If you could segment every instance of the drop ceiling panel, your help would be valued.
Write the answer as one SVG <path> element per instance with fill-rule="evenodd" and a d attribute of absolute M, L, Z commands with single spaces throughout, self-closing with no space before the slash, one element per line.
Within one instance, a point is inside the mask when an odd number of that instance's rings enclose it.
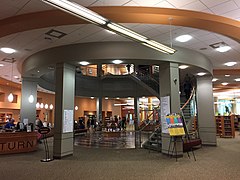
<path fill-rule="evenodd" d="M 154 6 L 154 5 L 159 3 L 163 1 L 164 0 L 134 0 L 135 2 L 141 6 Z"/>
<path fill-rule="evenodd" d="M 237 5 L 240 9 L 240 0 L 234 0 L 234 1 Z"/>
<path fill-rule="evenodd" d="M 181 8 L 186 5 L 196 1 L 197 0 L 167 0 L 168 2 L 177 8 Z"/>
<path fill-rule="evenodd" d="M 155 7 L 168 8 L 175 8 L 173 5 L 166 1 L 164 1 L 159 3 L 155 5 L 153 6 Z"/>
<path fill-rule="evenodd" d="M 126 3 L 125 2 L 124 6 L 141 6 L 139 4 L 133 1 L 130 1 Z"/>
<path fill-rule="evenodd" d="M 195 10 L 201 11 L 207 9 L 207 8 L 204 4 L 199 1 L 195 1 L 193 2 L 181 7 L 181 9 L 185 9 L 192 10 L 197 11 Z"/>
<path fill-rule="evenodd" d="M 97 0 L 75 0 L 73 1 L 83 6 L 89 6 L 95 2 Z"/>
<path fill-rule="evenodd" d="M 237 4 L 233 2 L 235 1 L 228 1 L 226 2 L 225 2 L 216 6 L 212 7 L 211 9 L 215 14 L 220 15 L 224 14 L 231 11 L 238 9 L 237 5 L 235 5 Z"/>
<path fill-rule="evenodd" d="M 222 14 L 226 17 L 234 19 L 239 19 L 240 17 L 240 9 L 236 9 L 236 10 L 231 11 L 224 14 Z"/>
<path fill-rule="evenodd" d="M 202 0 L 200 1 L 206 5 L 206 6 L 210 8 L 214 6 L 216 6 L 225 2 L 230 1 L 228 0 Z"/>
<path fill-rule="evenodd" d="M 98 0 L 98 1 L 93 3 L 92 6 L 121 6 L 128 2 L 130 0 Z"/>
<path fill-rule="evenodd" d="M 23 6 L 17 13 L 17 15 L 21 14 L 30 13 L 38 11 L 46 10 L 55 9 L 55 8 L 45 3 L 40 0 L 32 0 L 30 1 Z"/>

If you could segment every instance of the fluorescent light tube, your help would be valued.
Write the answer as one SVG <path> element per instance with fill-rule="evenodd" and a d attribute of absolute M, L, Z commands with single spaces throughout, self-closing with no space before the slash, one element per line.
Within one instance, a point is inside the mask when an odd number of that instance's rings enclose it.
<path fill-rule="evenodd" d="M 135 40 L 139 41 L 144 42 L 147 40 L 147 37 L 141 35 L 129 29 L 125 28 L 125 27 L 115 23 L 110 22 L 112 23 L 108 23 L 107 25 L 108 27 L 116 32 L 117 32 L 132 38 Z"/>
<path fill-rule="evenodd" d="M 100 25 L 105 25 L 108 21 L 107 19 L 92 11 L 76 3 L 65 0 L 41 0 L 44 2 L 56 7 L 57 8 L 65 11 L 81 18 L 87 21 Z"/>
<path fill-rule="evenodd" d="M 146 43 L 141 43 L 144 45 L 151 48 L 161 52 L 165 53 L 169 54 L 168 53 L 158 48 Z"/>
<path fill-rule="evenodd" d="M 147 40 L 147 42 L 146 43 L 152 46 L 162 50 L 163 51 L 168 52 L 166 53 L 172 54 L 176 51 L 175 50 L 158 42 L 151 40 Z"/>

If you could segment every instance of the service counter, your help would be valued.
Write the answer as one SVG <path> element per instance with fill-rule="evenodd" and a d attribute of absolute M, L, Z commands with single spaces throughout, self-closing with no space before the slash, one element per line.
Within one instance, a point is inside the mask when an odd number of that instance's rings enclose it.
<path fill-rule="evenodd" d="M 37 144 L 38 146 L 37 139 L 37 132 L 0 132 L 0 154 L 7 154 L 16 153 L 29 152 L 37 150 Z"/>

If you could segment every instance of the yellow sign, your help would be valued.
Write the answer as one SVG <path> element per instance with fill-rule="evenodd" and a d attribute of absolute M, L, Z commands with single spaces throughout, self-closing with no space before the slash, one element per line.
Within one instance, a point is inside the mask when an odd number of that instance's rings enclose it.
<path fill-rule="evenodd" d="M 174 115 L 170 115 L 166 116 L 166 121 L 168 125 L 168 129 L 170 134 L 170 136 L 181 136 L 185 135 L 185 133 L 182 120 L 180 116 L 181 115 L 175 114 Z"/>

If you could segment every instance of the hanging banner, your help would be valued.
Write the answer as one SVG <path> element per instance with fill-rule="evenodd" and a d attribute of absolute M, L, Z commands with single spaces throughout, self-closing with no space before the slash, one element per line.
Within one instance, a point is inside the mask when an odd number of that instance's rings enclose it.
<path fill-rule="evenodd" d="M 182 120 L 180 115 L 178 114 L 172 114 L 167 116 L 166 117 L 166 121 L 167 123 L 170 136 L 181 136 L 185 135 L 185 133 Z"/>
<path fill-rule="evenodd" d="M 63 125 L 63 133 L 73 132 L 73 110 L 64 110 Z"/>
<path fill-rule="evenodd" d="M 170 96 L 164 96 L 166 97 L 161 97 L 160 99 L 161 107 L 160 105 L 161 109 L 161 121 L 162 133 L 169 134 L 168 125 L 166 119 L 166 115 L 170 114 Z"/>

